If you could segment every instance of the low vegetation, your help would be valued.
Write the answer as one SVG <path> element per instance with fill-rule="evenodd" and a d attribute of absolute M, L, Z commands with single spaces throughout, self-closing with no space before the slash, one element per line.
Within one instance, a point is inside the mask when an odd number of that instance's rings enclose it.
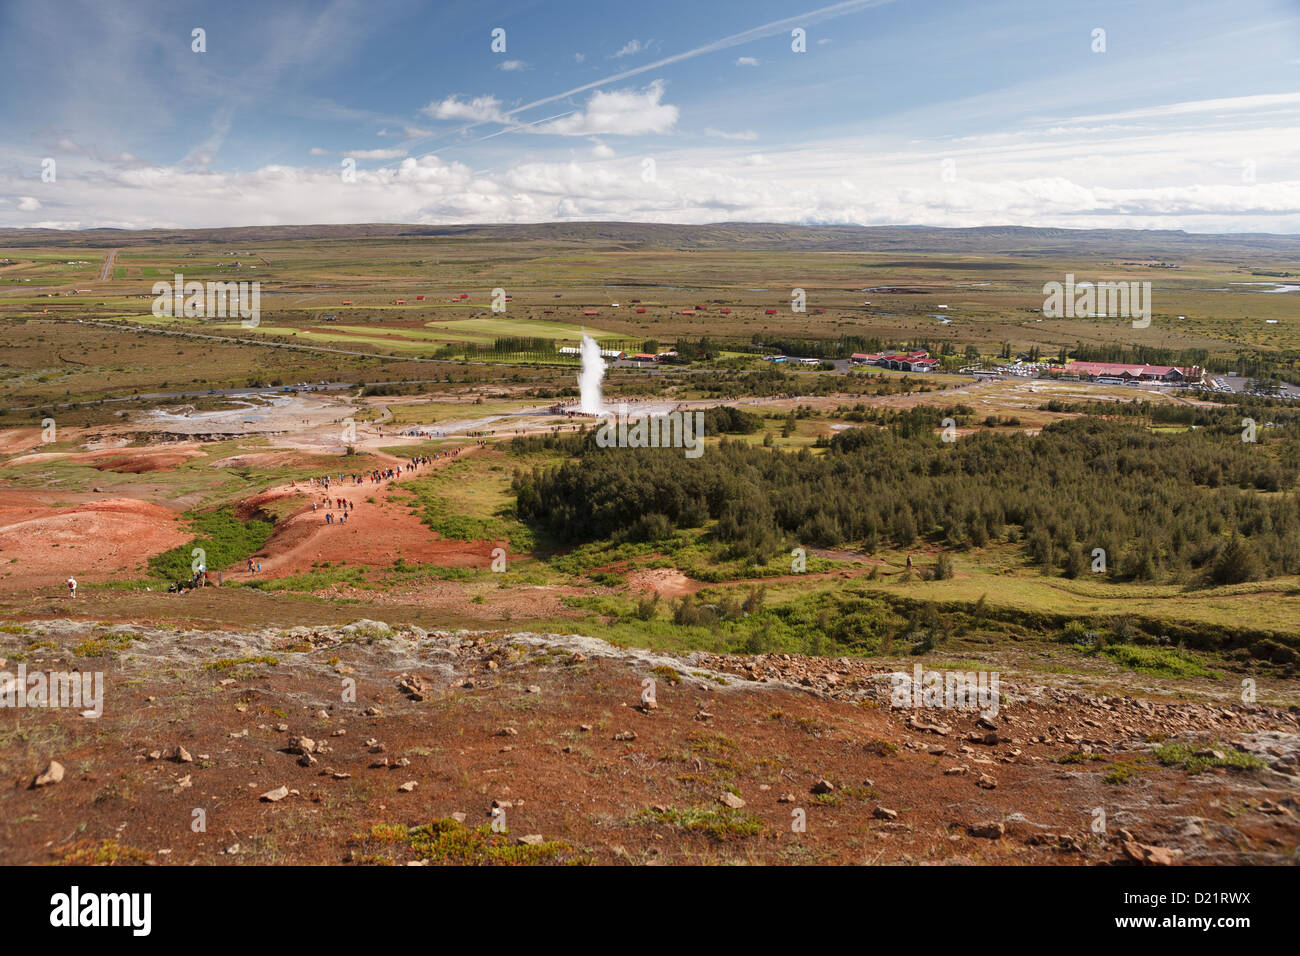
<path fill-rule="evenodd" d="M 1253 755 L 1222 744 L 1199 747 L 1177 742 L 1170 742 L 1156 748 L 1155 756 L 1162 765 L 1179 767 L 1191 774 L 1198 774 L 1213 768 L 1226 768 L 1232 770 L 1253 770 L 1267 766 L 1262 759 Z"/>
<path fill-rule="evenodd" d="M 430 823 L 411 827 L 404 825 L 375 825 L 366 839 L 355 841 L 399 848 L 403 856 L 435 865 L 476 865 L 521 866 L 582 861 L 568 844 L 560 841 L 548 840 L 532 844 L 521 843 L 507 833 L 494 831 L 489 825 L 471 829 L 453 819 L 443 818 Z"/>
<path fill-rule="evenodd" d="M 750 813 L 725 807 L 699 807 L 683 808 L 661 807 L 642 809 L 628 821 L 633 824 L 666 824 L 687 832 L 701 832 L 718 842 L 723 842 L 731 838 L 754 836 L 765 830 L 762 821 Z"/>
<path fill-rule="evenodd" d="M 191 541 L 152 557 L 148 562 L 149 571 L 157 577 L 167 580 L 187 580 L 193 577 L 195 562 L 201 559 L 193 554 L 196 548 L 200 550 L 206 567 L 211 571 L 244 561 L 261 548 L 274 530 L 273 522 L 259 519 L 244 521 L 237 516 L 233 507 L 228 506 L 214 510 L 190 515 L 189 524 L 195 536 Z"/>

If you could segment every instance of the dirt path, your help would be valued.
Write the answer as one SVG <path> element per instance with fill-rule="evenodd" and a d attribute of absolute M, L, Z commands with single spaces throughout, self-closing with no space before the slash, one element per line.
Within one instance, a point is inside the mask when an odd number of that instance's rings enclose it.
<path fill-rule="evenodd" d="M 272 488 L 244 504 L 250 509 L 288 498 L 300 499 L 301 507 L 279 525 L 272 536 L 252 560 L 262 564 L 261 577 L 279 577 L 303 573 L 322 563 L 379 566 L 391 565 L 399 557 L 410 563 L 436 562 L 454 566 L 485 565 L 490 563 L 493 544 L 442 539 L 413 514 L 400 491 L 404 482 L 417 479 L 477 451 L 477 446 L 467 445 L 455 456 L 437 459 L 409 473 L 404 466 L 401 477 L 356 485 L 348 481 L 333 481 L 328 491 L 318 483 L 314 486 L 299 482 Z M 226 575 L 247 575 L 246 564 L 235 564 L 223 570 Z M 338 498 L 346 499 L 352 507 L 343 512 L 336 504 Z M 346 512 L 347 522 L 337 520 Z"/>

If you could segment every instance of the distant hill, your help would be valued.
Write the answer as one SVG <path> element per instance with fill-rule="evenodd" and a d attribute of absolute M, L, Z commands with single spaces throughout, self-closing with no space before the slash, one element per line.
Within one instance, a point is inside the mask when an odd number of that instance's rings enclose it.
<path fill-rule="evenodd" d="M 557 222 L 532 224 L 439 225 L 389 224 L 252 226 L 205 229 L 163 229 L 134 231 L 107 229 L 72 231 L 44 229 L 0 229 L 0 247 L 24 246 L 75 247 L 128 247 L 154 244 L 215 243 L 245 244 L 266 241 L 421 238 L 495 242 L 571 242 L 623 248 L 765 250 L 1028 255 L 1037 256 L 1089 253 L 1140 257 L 1187 256 L 1230 252 L 1300 256 L 1300 237 L 1266 234 L 1197 234 L 1171 230 L 1081 230 L 1004 226 L 957 228 L 914 226 L 808 226 L 760 223 L 727 223 L 692 225 L 615 222 Z"/>

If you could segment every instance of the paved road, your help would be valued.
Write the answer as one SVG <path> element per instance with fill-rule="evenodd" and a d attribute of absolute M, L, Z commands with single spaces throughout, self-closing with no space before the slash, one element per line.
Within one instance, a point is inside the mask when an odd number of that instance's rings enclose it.
<path fill-rule="evenodd" d="M 110 279 L 115 257 L 119 250 L 117 249 L 111 249 L 108 254 L 100 277 L 100 281 L 106 281 Z"/>

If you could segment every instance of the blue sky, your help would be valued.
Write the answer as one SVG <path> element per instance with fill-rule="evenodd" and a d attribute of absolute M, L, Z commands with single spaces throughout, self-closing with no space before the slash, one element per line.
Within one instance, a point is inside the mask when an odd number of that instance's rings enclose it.
<path fill-rule="evenodd" d="M 169 227 L 326 222 L 471 222 L 617 219 L 666 222 L 755 221 L 1051 226 L 1300 233 L 1300 2 L 944 2 L 940 0 L 862 0 L 858 2 L 466 2 L 89 2 L 6 0 L 0 9 L 0 226 Z M 804 53 L 791 49 L 796 26 L 807 33 Z M 195 28 L 205 30 L 205 52 L 192 50 Z M 505 51 L 491 49 L 497 28 L 505 31 Z"/>

